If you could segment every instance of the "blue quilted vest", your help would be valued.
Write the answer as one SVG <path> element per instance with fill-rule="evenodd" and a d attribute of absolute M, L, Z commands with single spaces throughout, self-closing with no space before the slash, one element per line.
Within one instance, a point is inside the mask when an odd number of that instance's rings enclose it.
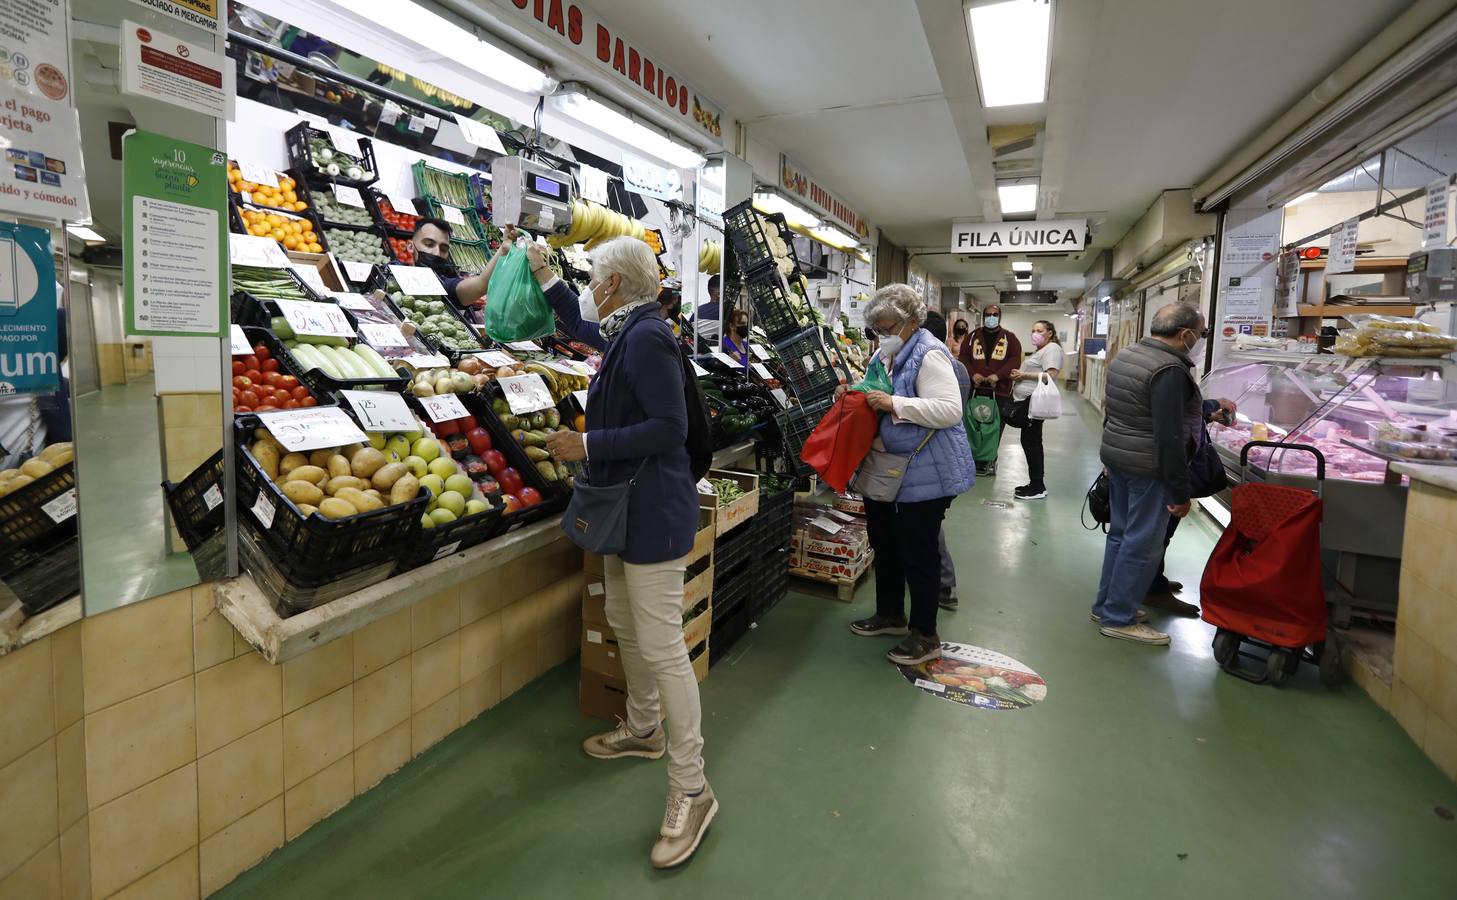
<path fill-rule="evenodd" d="M 945 497 L 954 497 L 971 488 L 975 480 L 975 464 L 963 423 L 958 420 L 954 426 L 936 431 L 912 461 L 897 497 L 897 502 L 916 502 Z M 915 397 L 917 377 L 925 357 L 929 352 L 938 352 L 950 357 L 949 350 L 924 329 L 918 329 L 894 359 L 891 378 L 896 396 Z M 907 422 L 892 423 L 892 416 L 888 414 L 881 417 L 880 437 L 887 450 L 893 454 L 907 455 L 915 451 L 927 434 L 927 428 Z"/>

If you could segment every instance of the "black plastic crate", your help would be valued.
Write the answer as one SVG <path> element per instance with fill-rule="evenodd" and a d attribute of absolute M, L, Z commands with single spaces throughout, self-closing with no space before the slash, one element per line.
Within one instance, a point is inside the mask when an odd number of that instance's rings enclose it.
<path fill-rule="evenodd" d="M 215 454 L 178 482 L 163 481 L 162 489 L 175 526 L 188 550 L 195 551 L 215 535 L 221 532 L 224 526 L 224 492 L 225 460 L 223 452 L 220 448 Z"/>
<path fill-rule="evenodd" d="M 752 273 L 775 266 L 775 258 L 759 213 L 754 209 L 752 200 L 747 200 L 725 211 L 723 216 L 724 228 L 734 251 L 739 268 L 745 273 Z"/>
<path fill-rule="evenodd" d="M 493 382 L 488 385 L 488 393 L 474 393 L 458 395 L 466 409 L 489 434 L 494 448 L 502 452 L 510 466 L 520 472 L 524 485 L 537 489 L 543 496 L 542 502 L 512 514 L 504 515 L 495 534 L 501 534 L 560 512 L 566 507 L 570 497 L 570 486 L 560 481 L 548 482 L 492 410 L 491 402 L 499 393 L 499 387 Z"/>
<path fill-rule="evenodd" d="M 190 549 L 193 562 L 200 578 L 203 582 L 218 581 L 230 576 L 227 570 L 227 531 L 221 530 L 197 547 Z"/>
<path fill-rule="evenodd" d="M 714 554 L 716 578 L 726 577 L 732 572 L 736 571 L 740 564 L 752 556 L 754 547 L 754 534 L 752 528 L 735 527 L 735 529 L 717 538 L 714 547 Z"/>
<path fill-rule="evenodd" d="M 727 658 L 727 654 L 747 633 L 753 621 L 751 611 L 744 605 L 737 606 L 734 612 L 721 620 L 716 620 L 713 624 L 708 637 L 710 660 L 710 669 Z"/>
<path fill-rule="evenodd" d="M 331 394 L 318 392 L 305 380 L 303 367 L 281 344 L 268 328 L 249 325 L 243 327 L 243 332 L 252 348 L 262 344 L 278 359 L 280 366 L 279 371 L 284 374 L 291 375 L 298 379 L 301 385 L 308 388 L 314 399 L 316 407 L 333 406 L 338 405 L 337 397 Z M 245 414 L 250 411 L 236 414 Z M 281 351 L 282 355 L 276 355 Z"/>
<path fill-rule="evenodd" d="M 791 507 L 777 508 L 765 512 L 761 510 L 751 521 L 754 542 L 753 553 L 754 557 L 761 558 L 788 545 L 792 531 L 793 519 L 793 508 Z"/>
<path fill-rule="evenodd" d="M 460 518 L 448 524 L 428 529 L 422 527 L 419 538 L 402 555 L 396 571 L 401 572 L 407 571 L 481 544 L 500 533 L 502 509 L 494 506 L 490 510 L 476 515 Z"/>
<path fill-rule="evenodd" d="M 829 397 L 808 405 L 793 407 L 776 415 L 775 420 L 780 433 L 783 458 L 793 470 L 793 474 L 801 476 L 814 475 L 814 470 L 801 459 L 802 448 L 806 439 L 818 424 L 834 401 Z"/>
<path fill-rule="evenodd" d="M 237 505 L 239 519 L 249 519 L 258 529 L 262 551 L 284 579 L 299 588 L 317 588 L 365 567 L 386 565 L 391 572 L 406 549 L 417 539 L 421 530 L 420 520 L 429 501 L 429 492 L 423 489 L 413 501 L 332 521 L 316 513 L 306 516 L 282 494 L 281 487 L 268 478 L 249 449 L 262 420 L 256 415 L 236 416 L 233 427 L 237 462 Z"/>
<path fill-rule="evenodd" d="M 77 506 L 74 498 L 75 480 L 74 462 L 68 462 L 0 499 L 0 572 L 5 572 L 32 559 L 35 553 L 42 553 L 77 534 Z"/>
<path fill-rule="evenodd" d="M 387 260 L 393 258 L 392 251 L 383 228 L 377 225 L 360 226 L 343 223 L 323 222 L 323 228 L 327 230 L 360 233 L 368 233 L 379 242 L 382 252 Z M 350 260 L 351 262 L 364 263 L 372 266 L 379 265 L 379 263 L 367 260 Z M 342 264 L 346 258 L 340 255 L 336 251 L 333 251 L 342 271 Z"/>
<path fill-rule="evenodd" d="M 71 535 L 42 553 L 31 555 L 21 564 L 10 569 L 0 580 L 19 600 L 23 611 L 28 615 L 38 614 L 80 593 L 80 553 L 79 540 L 73 529 Z"/>
<path fill-rule="evenodd" d="M 315 235 L 323 252 L 329 252 L 329 246 L 323 232 L 323 220 L 312 207 L 302 211 L 283 210 L 258 204 L 243 199 L 239 193 L 229 193 L 231 211 L 230 216 L 231 230 L 237 233 L 252 234 L 241 214 L 245 211 L 255 211 L 307 222 Z M 286 252 L 286 248 L 280 243 L 280 249 Z"/>
<path fill-rule="evenodd" d="M 812 324 L 801 316 L 782 277 L 777 270 L 770 269 L 747 277 L 743 285 L 751 301 L 754 313 L 754 323 L 763 329 L 771 341 L 776 342 L 795 335 Z"/>
<path fill-rule="evenodd" d="M 838 354 L 827 347 L 819 328 L 815 325 L 775 344 L 786 376 L 784 382 L 803 405 L 834 395 L 836 388 L 847 378 L 838 366 Z"/>
<path fill-rule="evenodd" d="M 775 604 L 787 593 L 789 577 L 789 554 L 787 549 L 782 548 L 754 561 L 754 581 L 751 589 L 750 605 L 756 619 Z"/>
<path fill-rule="evenodd" d="M 280 360 L 280 367 L 289 369 L 314 396 L 320 405 L 326 405 L 340 390 L 362 390 L 379 389 L 394 392 L 403 392 L 408 385 L 409 379 L 401 374 L 393 379 L 380 376 L 363 379 L 336 379 L 317 367 L 307 368 L 284 346 L 284 342 L 267 328 L 244 328 L 245 334 L 252 340 L 256 338 L 266 345 L 273 356 Z M 345 308 L 344 312 L 352 327 L 357 329 L 358 323 L 350 311 Z M 265 311 L 269 309 L 271 301 L 265 301 L 262 305 Z"/>
<path fill-rule="evenodd" d="M 309 149 L 309 138 L 314 135 L 325 139 L 332 145 L 332 138 L 329 133 L 312 127 L 306 122 L 301 122 L 286 133 L 285 137 L 291 166 L 304 176 L 304 182 L 311 185 L 336 183 L 363 189 L 379 180 L 379 170 L 370 138 L 356 134 L 364 168 L 372 173 L 371 177 L 360 179 L 351 179 L 340 176 L 330 176 L 314 167 Z"/>
<path fill-rule="evenodd" d="M 336 574 L 330 581 L 317 585 L 297 583 L 283 572 L 256 523 L 246 518 L 240 520 L 238 543 L 240 566 L 253 576 L 255 582 L 270 599 L 280 616 L 286 618 L 384 581 L 395 571 L 395 562 L 372 561 Z"/>
<path fill-rule="evenodd" d="M 731 617 L 735 611 L 744 605 L 753 587 L 753 579 L 746 569 L 742 575 L 720 585 L 716 578 L 712 596 L 712 623 L 715 628 L 720 620 Z"/>
<path fill-rule="evenodd" d="M 446 357 L 452 365 L 456 365 L 464 357 L 486 350 L 486 342 L 482 339 L 478 326 L 465 318 L 461 311 L 447 295 L 439 295 L 438 299 L 444 306 L 444 313 L 464 325 L 479 346 L 475 349 L 457 350 L 450 348 L 420 331 L 415 332 L 416 336 L 430 347 L 432 352 Z M 379 290 L 383 293 L 389 307 L 404 324 L 410 322 L 404 310 L 391 296 L 391 286 L 394 280 L 387 266 L 376 265 L 366 288 L 367 291 Z"/>
<path fill-rule="evenodd" d="M 374 187 L 361 192 L 365 200 L 366 206 L 375 222 L 388 236 L 408 238 L 412 235 L 413 229 L 399 227 L 392 224 L 386 219 L 381 203 L 387 203 L 392 212 L 408 215 L 420 218 L 418 211 L 413 207 L 403 210 L 395 209 L 393 202 Z"/>

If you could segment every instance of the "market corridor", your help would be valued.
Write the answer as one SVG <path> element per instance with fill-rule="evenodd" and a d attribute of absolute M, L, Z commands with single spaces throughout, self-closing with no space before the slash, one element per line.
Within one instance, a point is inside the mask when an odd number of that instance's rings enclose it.
<path fill-rule="evenodd" d="M 1457 808 L 1457 789 L 1355 685 L 1327 692 L 1308 670 L 1284 690 L 1246 684 L 1216 672 L 1204 623 L 1171 620 L 1172 648 L 1149 648 L 1101 638 L 1086 617 L 1103 541 L 1078 525 L 1083 490 L 1096 471 L 1097 426 L 1091 407 L 1046 428 L 1050 500 L 999 508 L 1024 473 L 1014 434 L 1004 439 L 1002 473 L 955 502 L 947 522 L 962 585 L 962 609 L 942 616 L 942 638 L 994 648 L 1035 668 L 1048 682 L 1047 700 L 1019 712 L 988 712 L 941 702 L 910 687 L 883 659 L 887 642 L 852 636 L 845 625 L 870 599 L 863 593 L 855 609 L 792 594 L 717 667 L 703 689 L 707 764 L 724 807 L 698 856 L 680 871 L 655 874 L 645 860 L 664 795 L 663 763 L 590 761 L 577 743 L 596 726 L 576 711 L 576 662 L 553 671 L 444 741 L 234 882 L 219 897 L 766 897 L 1225 897 L 1243 890 L 1288 897 L 1449 897 L 1457 876 L 1457 825 L 1436 811 Z M 1207 527 L 1184 527 L 1175 542 L 1170 574 L 1194 585 L 1213 538 Z"/>

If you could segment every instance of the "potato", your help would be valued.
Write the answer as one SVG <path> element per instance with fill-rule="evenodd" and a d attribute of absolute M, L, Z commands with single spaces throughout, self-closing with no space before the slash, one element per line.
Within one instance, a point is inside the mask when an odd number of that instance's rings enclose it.
<path fill-rule="evenodd" d="M 311 482 L 300 480 L 290 480 L 284 484 L 282 488 L 283 492 L 288 499 L 297 505 L 304 505 L 317 506 L 324 498 L 324 493 L 320 488 Z"/>
<path fill-rule="evenodd" d="M 280 444 L 265 427 L 256 428 L 254 433 L 256 441 L 266 443 L 272 446 L 277 451 L 280 458 L 288 452 Z"/>
<path fill-rule="evenodd" d="M 266 476 L 271 480 L 278 476 L 281 458 L 275 445 L 269 441 L 260 440 L 254 443 L 251 449 L 252 454 L 259 464 Z"/>
<path fill-rule="evenodd" d="M 383 502 L 364 493 L 358 489 L 345 487 L 339 492 L 337 497 L 353 505 L 358 512 L 363 513 L 383 508 Z"/>
<path fill-rule="evenodd" d="M 20 469 L 23 475 L 27 475 L 33 478 L 39 478 L 52 472 L 56 468 L 49 463 L 39 458 L 32 458 L 21 465 Z"/>
<path fill-rule="evenodd" d="M 352 476 L 338 476 L 328 480 L 324 487 L 325 491 L 331 496 L 337 496 L 342 489 L 354 489 L 361 492 L 370 486 L 366 480 Z"/>
<path fill-rule="evenodd" d="M 298 507 L 302 515 L 306 518 L 314 513 L 318 512 L 318 508 L 315 506 L 307 504 L 298 504 Z"/>
<path fill-rule="evenodd" d="M 387 463 L 387 459 L 383 453 L 370 447 L 366 447 L 357 451 L 350 460 L 350 466 L 354 475 L 361 478 L 368 479 Z"/>
<path fill-rule="evenodd" d="M 402 462 L 388 463 L 377 470 L 371 478 L 371 482 L 374 487 L 382 491 L 389 490 L 400 477 L 409 472 L 408 466 Z"/>
<path fill-rule="evenodd" d="M 346 501 L 336 498 L 327 498 L 321 502 L 318 508 L 319 513 L 328 519 L 342 519 L 357 514 L 356 508 Z"/>
<path fill-rule="evenodd" d="M 394 482 L 389 495 L 389 501 L 390 505 L 405 503 L 415 499 L 420 489 L 419 479 L 412 474 L 407 473 Z"/>
<path fill-rule="evenodd" d="M 306 454 L 295 452 L 287 453 L 280 461 L 279 466 L 279 471 L 285 473 L 292 472 L 293 470 L 303 466 L 308 465 L 308 458 Z"/>
<path fill-rule="evenodd" d="M 337 452 L 347 459 L 351 459 L 356 452 L 368 445 L 360 443 L 351 443 L 339 448 Z"/>
<path fill-rule="evenodd" d="M 329 458 L 336 454 L 336 450 L 331 447 L 312 451 L 309 456 L 309 464 L 327 469 Z"/>
<path fill-rule="evenodd" d="M 300 480 L 309 482 L 318 486 L 322 487 L 329 478 L 328 474 L 324 469 L 314 465 L 305 465 L 292 470 L 289 474 L 289 480 Z"/>
<path fill-rule="evenodd" d="M 327 469 L 331 477 L 347 476 L 352 474 L 349 460 L 342 455 L 338 454 L 331 455 L 327 462 Z"/>
<path fill-rule="evenodd" d="M 384 495 L 379 490 L 371 488 L 363 492 L 367 495 L 371 496 L 379 500 L 383 503 L 384 499 Z"/>

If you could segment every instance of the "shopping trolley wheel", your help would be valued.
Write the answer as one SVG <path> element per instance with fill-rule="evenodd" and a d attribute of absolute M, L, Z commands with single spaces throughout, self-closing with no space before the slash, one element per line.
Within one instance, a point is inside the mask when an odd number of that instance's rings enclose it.
<path fill-rule="evenodd" d="M 1275 686 L 1279 686 L 1286 682 L 1290 674 L 1289 651 L 1282 648 L 1272 648 L 1266 659 L 1266 679 Z"/>
<path fill-rule="evenodd" d="M 1320 680 L 1328 686 L 1335 686 L 1341 682 L 1343 674 L 1341 666 L 1341 650 L 1339 640 L 1333 635 L 1328 635 L 1326 640 L 1317 646 L 1317 651 Z"/>
<path fill-rule="evenodd" d="M 1213 639 L 1213 654 L 1216 661 L 1222 667 L 1228 666 L 1236 657 L 1241 642 L 1240 638 L 1236 633 L 1220 628 Z"/>

